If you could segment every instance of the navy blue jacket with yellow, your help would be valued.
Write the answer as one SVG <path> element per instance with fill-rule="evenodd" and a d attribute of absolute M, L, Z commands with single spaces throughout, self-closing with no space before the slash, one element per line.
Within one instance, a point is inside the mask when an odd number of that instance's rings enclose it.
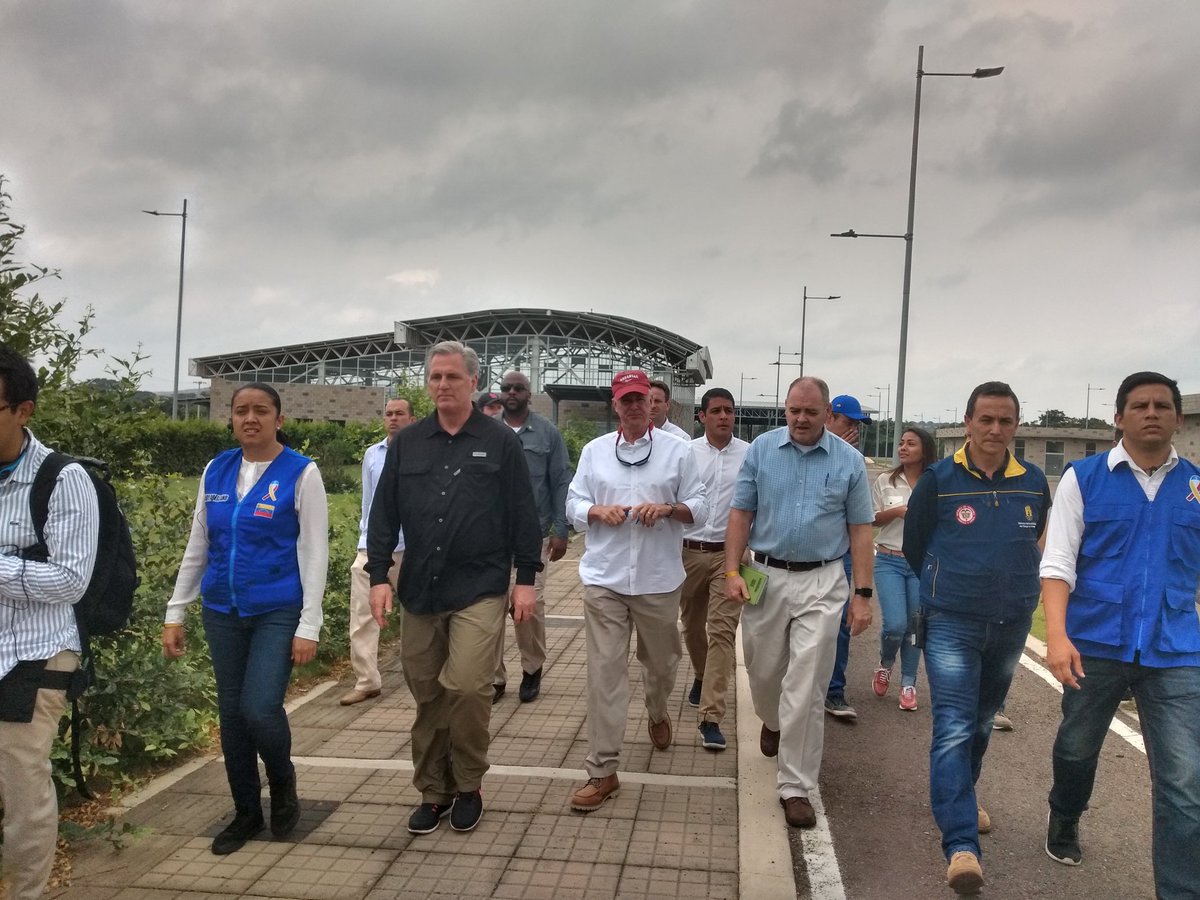
<path fill-rule="evenodd" d="M 1037 544 L 1045 525 L 1051 496 L 1042 470 L 1008 453 L 1005 464 L 990 479 L 970 461 L 969 442 L 953 455 L 934 464 L 921 476 L 911 495 L 905 517 L 903 549 L 908 562 L 920 579 L 921 606 L 997 622 L 1007 622 L 1030 616 L 1040 597 L 1039 567 L 1041 554 Z"/>
<path fill-rule="evenodd" d="M 303 593 L 297 556 L 299 520 L 296 508 L 296 490 L 300 477 L 312 460 L 286 447 L 265 470 L 257 483 L 238 501 L 236 487 L 243 454 L 239 447 L 223 452 L 210 463 L 204 476 L 205 510 L 208 534 L 208 561 L 201 587 L 204 605 L 220 612 L 236 611 L 245 617 L 303 604 Z"/>
<path fill-rule="evenodd" d="M 1200 666 L 1200 468 L 1183 458 L 1168 472 L 1151 503 L 1127 463 L 1121 462 L 1109 471 L 1107 452 L 1072 463 L 1083 501 L 1084 526 L 1076 562 L 1076 584 L 1067 604 L 1067 634 L 1082 655 L 1132 662 L 1137 653 L 1138 662 L 1149 667 Z"/>

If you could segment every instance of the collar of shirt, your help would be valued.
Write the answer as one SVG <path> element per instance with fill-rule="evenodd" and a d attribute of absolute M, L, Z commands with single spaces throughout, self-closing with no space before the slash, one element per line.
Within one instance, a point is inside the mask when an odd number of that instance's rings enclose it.
<path fill-rule="evenodd" d="M 831 442 L 835 437 L 827 428 L 823 428 L 821 436 L 814 445 L 803 445 L 791 439 L 789 426 L 783 426 L 780 430 L 780 438 L 778 446 L 783 447 L 790 445 L 802 453 L 808 453 L 819 448 L 823 450 L 828 454 L 830 450 Z"/>
<path fill-rule="evenodd" d="M 1125 448 L 1123 438 L 1109 453 L 1107 464 L 1109 470 L 1113 471 L 1119 463 L 1125 463 L 1133 470 L 1144 475 L 1148 478 L 1163 477 L 1178 464 L 1179 458 L 1176 450 L 1172 444 L 1167 460 L 1152 473 L 1148 473 L 1136 464 Z"/>

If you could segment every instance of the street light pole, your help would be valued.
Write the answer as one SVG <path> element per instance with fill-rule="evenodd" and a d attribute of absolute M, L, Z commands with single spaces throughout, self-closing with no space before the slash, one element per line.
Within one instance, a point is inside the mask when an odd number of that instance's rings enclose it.
<path fill-rule="evenodd" d="M 886 410 L 884 422 L 884 429 L 885 427 L 883 446 L 885 448 L 890 446 L 889 440 L 890 428 L 889 423 L 891 419 L 890 413 L 891 391 L 890 383 L 884 387 L 875 386 L 876 391 L 881 390 L 886 391 L 886 395 L 885 408 Z"/>
<path fill-rule="evenodd" d="M 181 218 L 181 242 L 175 347 L 172 405 L 172 420 L 178 420 L 179 392 L 179 378 L 181 347 L 181 336 L 184 280 L 184 267 L 186 240 L 187 200 L 185 197 L 181 214 L 146 210 L 141 210 L 145 213 L 156 216 L 175 217 Z"/>
<path fill-rule="evenodd" d="M 740 373 L 740 382 L 738 400 L 738 407 L 741 408 L 744 395 L 744 380 L 757 380 L 757 376 L 745 376 L 744 373 Z"/>
<path fill-rule="evenodd" d="M 1088 382 L 1087 389 L 1087 401 L 1085 405 L 1085 416 L 1084 427 L 1086 428 L 1090 427 L 1090 394 L 1094 391 L 1103 391 L 1105 387 L 1092 387 Z"/>
<path fill-rule="evenodd" d="M 800 363 L 792 362 L 782 362 L 782 356 L 801 356 L 801 353 L 791 352 L 784 353 L 780 347 L 777 348 L 777 360 L 769 365 L 776 366 L 775 414 L 778 414 L 779 406 L 780 380 L 780 367 L 783 365 L 802 365 L 802 359 Z"/>
<path fill-rule="evenodd" d="M 840 298 L 840 295 L 820 296 L 822 297 L 807 295 L 807 288 L 806 284 L 803 288 L 802 317 L 801 344 L 800 351 L 800 376 L 803 377 L 804 373 L 804 366 L 806 361 L 805 354 L 806 310 L 807 300 L 811 299 L 818 300 L 827 300 L 832 301 Z"/>
<path fill-rule="evenodd" d="M 906 367 L 906 363 L 915 209 L 915 193 L 917 169 L 922 82 L 925 76 L 986 78 L 1000 75 L 1005 67 L 977 68 L 972 72 L 924 72 L 923 67 L 923 44 L 918 49 L 912 142 L 906 231 L 903 235 L 885 234 L 857 234 L 852 229 L 844 233 L 831 235 L 837 237 L 883 237 L 904 239 L 905 243 L 905 257 L 903 274 L 899 356 L 896 395 L 895 420 L 899 426 L 902 422 Z M 898 460 L 900 429 L 896 428 L 893 438 L 893 459 Z"/>

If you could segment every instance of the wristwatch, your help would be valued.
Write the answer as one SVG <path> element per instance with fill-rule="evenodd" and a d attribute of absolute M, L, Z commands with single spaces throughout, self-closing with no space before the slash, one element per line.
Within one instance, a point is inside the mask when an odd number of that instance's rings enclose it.
<path fill-rule="evenodd" d="M 859 587 L 854 590 L 854 595 L 869 599 L 873 597 L 873 589 L 869 587 Z"/>
<path fill-rule="evenodd" d="M 673 518 L 678 505 L 677 503 L 673 502 L 669 504 L 670 509 L 666 517 L 669 518 Z"/>

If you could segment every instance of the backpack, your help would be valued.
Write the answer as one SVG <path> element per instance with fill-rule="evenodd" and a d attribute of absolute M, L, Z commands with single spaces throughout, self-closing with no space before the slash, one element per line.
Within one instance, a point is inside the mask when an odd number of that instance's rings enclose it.
<path fill-rule="evenodd" d="M 140 582 L 131 534 L 110 479 L 108 465 L 97 459 L 51 452 L 40 465 L 30 493 L 30 507 L 37 543 L 21 551 L 22 558 L 44 562 L 50 558 L 44 535 L 50 498 L 62 469 L 72 462 L 79 464 L 89 476 L 97 495 L 99 517 L 98 544 L 95 564 L 88 586 L 74 609 L 82 650 L 80 668 L 66 680 L 53 678 L 64 673 L 46 672 L 44 685 L 66 689 L 72 706 L 72 756 L 76 786 L 82 796 L 91 799 L 82 774 L 79 754 L 81 726 L 77 700 L 88 687 L 95 682 L 95 665 L 89 638 L 114 634 L 129 622 L 134 593 Z"/>

